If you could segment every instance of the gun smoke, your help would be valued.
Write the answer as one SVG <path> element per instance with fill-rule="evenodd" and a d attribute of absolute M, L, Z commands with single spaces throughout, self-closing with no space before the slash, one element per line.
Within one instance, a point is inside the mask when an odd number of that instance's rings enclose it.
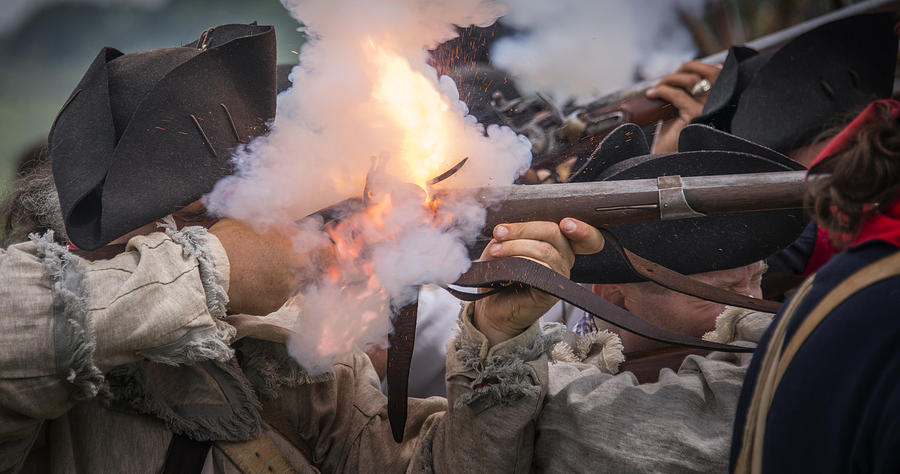
<path fill-rule="evenodd" d="M 696 55 L 696 47 L 688 31 L 678 21 L 678 10 L 697 12 L 705 5 L 706 0 L 659 1 L 655 0 L 561 0 L 550 2 L 543 0 L 506 0 L 510 11 L 499 21 L 518 30 L 519 34 L 499 39 L 492 48 L 491 59 L 494 65 L 512 74 L 523 89 L 542 91 L 560 101 L 572 98 L 584 100 L 627 87 L 642 76 L 651 78 L 660 77 Z"/>
<path fill-rule="evenodd" d="M 425 196 L 426 182 L 467 157 L 468 161 L 457 173 L 434 187 L 441 189 L 508 185 L 530 164 L 530 142 L 505 127 L 482 127 L 468 114 L 452 81 L 426 64 L 428 49 L 455 36 L 454 25 L 490 25 L 503 12 L 501 4 L 486 0 L 435 2 L 428 0 L 394 0 L 377 2 L 354 0 L 328 2 L 283 0 L 283 4 L 302 25 L 309 37 L 290 76 L 294 86 L 279 96 L 276 118 L 268 135 L 257 139 L 235 154 L 236 173 L 220 181 L 206 199 L 210 211 L 249 222 L 261 230 L 292 225 L 315 211 L 366 191 L 368 205 L 362 210 L 350 208 L 338 211 L 342 218 L 337 224 L 310 217 L 294 230 L 296 251 L 304 251 L 323 242 L 334 242 L 335 258 L 318 270 L 322 274 L 278 312 L 292 312 L 296 318 L 288 350 L 295 359 L 312 373 L 328 371 L 334 361 L 352 351 L 385 344 L 393 311 L 414 300 L 419 284 L 452 282 L 471 265 L 465 247 L 484 224 L 485 210 L 466 196 L 438 202 Z"/>

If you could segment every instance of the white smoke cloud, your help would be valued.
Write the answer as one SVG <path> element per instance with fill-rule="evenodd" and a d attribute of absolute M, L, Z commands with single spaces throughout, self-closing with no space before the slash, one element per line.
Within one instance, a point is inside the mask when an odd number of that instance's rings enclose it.
<path fill-rule="evenodd" d="M 511 73 L 524 88 L 545 92 L 559 100 L 571 97 L 583 99 L 618 90 L 635 83 L 636 71 L 653 78 L 666 74 L 694 55 L 696 49 L 688 31 L 679 22 L 677 9 L 681 7 L 695 12 L 706 0 L 661 1 L 657 0 L 558 0 L 551 2 L 544 0 L 506 0 L 510 10 L 500 21 L 522 31 L 516 35 L 498 40 L 491 52 L 492 63 Z"/>
<path fill-rule="evenodd" d="M 298 317 L 288 352 L 313 373 L 328 370 L 333 361 L 349 352 L 385 342 L 391 311 L 413 300 L 418 284 L 452 282 L 470 265 L 465 246 L 484 224 L 485 210 L 468 197 L 441 201 L 437 214 L 425 204 L 425 192 L 416 187 L 465 158 L 469 159 L 459 172 L 436 186 L 457 188 L 508 185 L 530 164 L 530 143 L 507 128 L 479 126 L 460 100 L 452 79 L 437 77 L 435 70 L 426 64 L 426 50 L 456 35 L 452 25 L 490 25 L 503 11 L 501 4 L 487 0 L 298 1 L 282 0 L 286 7 L 311 35 L 292 74 L 293 87 L 279 96 L 276 118 L 269 136 L 257 139 L 236 155 L 237 173 L 219 182 L 206 201 L 211 211 L 250 222 L 262 229 L 294 222 L 315 211 L 368 190 L 374 198 L 367 213 L 348 215 L 336 226 L 309 219 L 295 240 L 298 251 L 327 238 L 337 241 L 337 255 L 317 284 L 304 289 L 284 311 L 293 311 Z"/>

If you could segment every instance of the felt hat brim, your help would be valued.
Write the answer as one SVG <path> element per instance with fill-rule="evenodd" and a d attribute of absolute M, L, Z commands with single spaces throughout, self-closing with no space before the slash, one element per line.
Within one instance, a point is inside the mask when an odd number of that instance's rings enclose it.
<path fill-rule="evenodd" d="M 735 268 L 761 260 L 787 246 L 801 233 L 807 221 L 801 208 L 760 212 L 745 212 L 675 220 L 655 221 L 609 227 L 626 248 L 639 255 L 683 274 L 693 274 Z M 576 182 L 655 178 L 674 175 L 685 177 L 803 170 L 801 165 L 780 154 L 706 126 L 692 125 L 685 129 L 679 139 L 681 152 L 651 156 L 648 150 L 613 146 L 616 140 L 623 140 L 625 131 L 633 134 L 635 129 L 623 126 L 614 131 L 606 146 L 607 152 L 597 154 L 594 159 L 608 164 L 594 167 L 588 172 L 574 173 L 572 181 Z M 572 280 L 584 283 L 626 283 L 644 280 L 632 272 L 612 248 L 590 255 L 578 255 L 571 273 Z M 616 155 L 622 149 L 624 154 Z"/>
<path fill-rule="evenodd" d="M 252 25 L 227 25 L 206 31 L 198 41 L 184 48 L 196 48 L 199 52 L 164 74 L 139 103 L 118 140 L 111 109 L 109 63 L 125 56 L 115 49 L 105 48 L 100 52 L 56 118 L 48 139 L 61 206 L 69 238 L 80 248 L 92 250 L 199 199 L 222 177 L 232 172 L 231 153 L 236 147 L 265 132 L 275 110 L 275 40 L 273 27 Z M 138 75 L 142 71 L 127 71 Z"/>
<path fill-rule="evenodd" d="M 898 38 L 894 26 L 897 20 L 895 13 L 876 13 L 854 16 L 824 25 L 798 37 L 776 52 L 760 70 L 741 96 L 731 123 L 731 133 L 783 152 L 806 145 L 819 133 L 830 127 L 845 122 L 872 100 L 890 97 L 893 89 L 898 47 Z"/>

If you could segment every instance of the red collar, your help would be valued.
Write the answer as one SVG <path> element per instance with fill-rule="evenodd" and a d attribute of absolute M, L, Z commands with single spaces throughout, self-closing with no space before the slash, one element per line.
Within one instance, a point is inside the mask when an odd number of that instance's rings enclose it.
<path fill-rule="evenodd" d="M 868 121 L 879 113 L 878 106 L 880 105 L 887 106 L 890 110 L 891 117 L 895 119 L 900 119 L 900 101 L 889 99 L 885 99 L 872 102 L 849 124 L 829 142 L 827 146 L 820 152 L 809 168 L 811 172 L 821 162 L 846 149 L 855 143 L 860 130 Z"/>
<path fill-rule="evenodd" d="M 873 240 L 880 240 L 900 248 L 900 199 L 897 199 L 890 208 L 877 214 L 871 216 L 865 220 L 858 235 L 848 243 L 845 248 L 851 248 Z M 802 276 L 807 276 L 813 273 L 823 266 L 835 255 L 840 252 L 831 242 L 828 232 L 823 227 L 818 227 L 816 241 L 813 253 Z"/>
<path fill-rule="evenodd" d="M 870 216 L 863 221 L 859 234 L 854 238 L 848 235 L 840 236 L 845 249 L 854 247 L 873 240 L 881 240 L 900 248 L 900 195 L 888 208 Z M 835 137 L 817 157 L 810 167 L 810 172 L 814 171 L 815 166 L 853 145 L 862 126 L 879 113 L 877 104 L 881 104 L 890 108 L 891 116 L 895 119 L 900 119 L 900 102 L 893 100 L 879 100 L 872 103 Z M 814 273 L 840 251 L 832 244 L 827 231 L 819 226 L 814 251 L 803 274 L 805 276 Z"/>

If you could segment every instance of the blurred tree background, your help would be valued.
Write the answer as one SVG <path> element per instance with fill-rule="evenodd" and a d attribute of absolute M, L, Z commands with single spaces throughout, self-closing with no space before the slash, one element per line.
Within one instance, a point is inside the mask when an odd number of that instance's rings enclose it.
<path fill-rule="evenodd" d="M 26 150 L 45 140 L 55 115 L 100 49 L 105 46 L 112 46 L 126 53 L 152 48 L 178 46 L 195 40 L 204 29 L 221 24 L 257 22 L 275 26 L 279 63 L 295 63 L 304 37 L 297 31 L 298 25 L 278 0 L 4 0 L 0 15 L 0 115 L 0 192 L 14 177 L 17 160 Z"/>
<path fill-rule="evenodd" d="M 19 158 L 25 151 L 44 140 L 56 113 L 101 47 L 112 46 L 126 53 L 150 48 L 176 46 L 192 41 L 207 27 L 228 23 L 245 23 L 253 21 L 276 26 L 280 63 L 293 63 L 303 41 L 297 22 L 289 16 L 279 0 L 4 0 L 0 15 L 0 61 L 3 65 L 0 75 L 0 194 L 11 181 Z M 754 38 L 822 14 L 852 2 L 844 0 L 698 0 L 707 2 L 701 14 L 684 12 L 681 19 L 690 30 L 697 45 L 697 56 L 703 56 L 728 46 Z"/>

